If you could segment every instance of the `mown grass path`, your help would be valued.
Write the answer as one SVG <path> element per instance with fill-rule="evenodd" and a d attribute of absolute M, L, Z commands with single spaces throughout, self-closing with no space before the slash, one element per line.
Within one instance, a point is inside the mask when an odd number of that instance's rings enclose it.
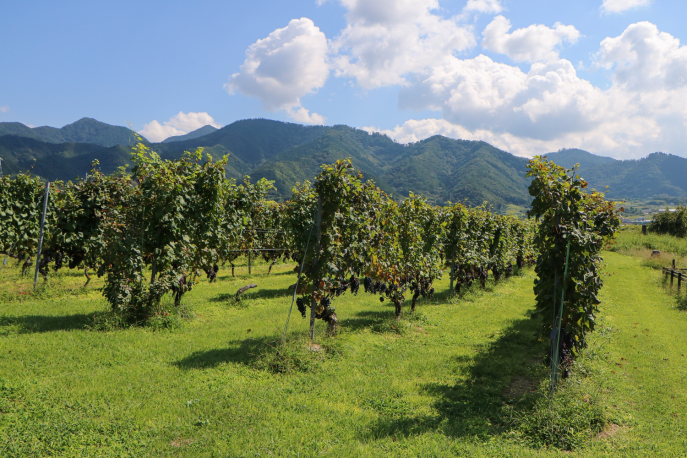
<path fill-rule="evenodd" d="M 269 276 L 221 276 L 217 284 L 201 284 L 183 299 L 192 304 L 197 317 L 175 330 L 128 329 L 106 332 L 83 329 L 106 306 L 96 290 L 79 291 L 83 279 L 74 274 L 53 278 L 53 290 L 36 297 L 21 294 L 31 282 L 5 270 L 0 277 L 0 389 L 0 456 L 430 456 L 557 456 L 563 452 L 533 449 L 510 439 L 503 408 L 546 381 L 544 358 L 548 344 L 535 338 L 538 322 L 527 317 L 534 304 L 531 271 L 480 292 L 447 299 L 448 279 L 440 281 L 434 301 L 420 301 L 418 315 L 394 323 L 393 308 L 368 294 L 345 295 L 334 301 L 341 323 L 341 335 L 335 339 L 317 337 L 325 353 L 308 351 L 303 340 L 308 323 L 295 313 L 289 333 L 289 357 L 303 366 L 303 371 L 275 375 L 263 366 L 281 332 L 290 301 L 286 288 L 295 279 L 290 265 Z M 591 440 L 584 449 L 565 456 L 684 456 L 687 451 L 683 427 L 687 412 L 687 344 L 687 316 L 673 307 L 674 301 L 662 291 L 659 272 L 641 267 L 639 259 L 607 252 L 608 276 L 602 295 L 604 320 L 582 362 L 592 384 L 599 387 L 612 421 L 619 426 L 609 438 Z M 239 307 L 227 299 L 242 285 L 257 282 Z"/>
<path fill-rule="evenodd" d="M 641 267 L 642 259 L 613 253 L 606 253 L 607 271 L 612 275 L 606 278 L 602 294 L 604 322 L 607 330 L 594 337 L 598 355 L 592 363 L 599 372 L 594 376 L 603 381 L 606 402 L 611 416 L 615 416 L 622 425 L 612 437 L 592 446 L 593 451 L 607 452 L 609 456 L 687 456 L 687 438 L 685 427 L 687 423 L 687 313 L 675 309 L 675 299 L 664 291 L 660 271 Z"/>

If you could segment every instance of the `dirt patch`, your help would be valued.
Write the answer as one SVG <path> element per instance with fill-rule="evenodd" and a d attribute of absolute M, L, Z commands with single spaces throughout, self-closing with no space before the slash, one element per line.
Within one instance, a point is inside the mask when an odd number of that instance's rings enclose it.
<path fill-rule="evenodd" d="M 177 439 L 172 441 L 171 441 L 170 445 L 174 447 L 182 447 L 190 445 L 195 441 L 192 439 Z"/>
<path fill-rule="evenodd" d="M 510 398 L 517 398 L 527 393 L 536 391 L 537 387 L 535 382 L 525 377 L 520 376 L 513 378 L 508 388 L 504 391 L 504 395 Z"/>
<path fill-rule="evenodd" d="M 603 440 L 608 439 L 612 437 L 617 433 L 627 428 L 618 425 L 614 423 L 610 423 L 596 436 L 596 440 Z"/>
<path fill-rule="evenodd" d="M 313 343 L 311 343 L 308 345 L 308 349 L 313 352 L 320 353 L 322 353 L 323 350 L 321 346 L 317 344 Z"/>

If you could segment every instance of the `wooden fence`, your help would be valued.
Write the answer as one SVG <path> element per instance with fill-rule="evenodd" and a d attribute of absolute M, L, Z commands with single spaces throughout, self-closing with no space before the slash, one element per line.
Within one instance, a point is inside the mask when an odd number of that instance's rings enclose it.
<path fill-rule="evenodd" d="M 673 259 L 672 267 L 663 267 L 662 270 L 663 274 L 670 277 L 670 288 L 672 289 L 674 282 L 675 278 L 677 278 L 677 291 L 680 292 L 682 280 L 687 280 L 687 273 L 681 271 L 687 271 L 687 269 L 679 269 L 675 268 L 675 262 Z"/>

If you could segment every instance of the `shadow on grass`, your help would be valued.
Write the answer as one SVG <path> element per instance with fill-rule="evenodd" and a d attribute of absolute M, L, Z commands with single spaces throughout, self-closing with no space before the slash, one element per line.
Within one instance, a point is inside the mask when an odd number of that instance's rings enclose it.
<path fill-rule="evenodd" d="M 79 314 L 74 315 L 60 316 L 41 316 L 37 315 L 19 316 L 4 316 L 0 317 L 0 332 L 14 332 L 22 334 L 61 331 L 82 330 L 93 321 L 93 315 Z"/>
<path fill-rule="evenodd" d="M 515 322 L 501 334 L 499 338 L 473 357 L 461 357 L 453 360 L 459 371 L 466 379 L 452 384 L 431 383 L 420 388 L 436 399 L 432 404 L 434 414 L 425 416 L 380 417 L 376 424 L 368 433 L 371 440 L 380 436 L 405 437 L 431 432 L 437 432 L 452 437 L 468 437 L 478 440 L 486 440 L 490 437 L 506 431 L 509 425 L 508 419 L 504 418 L 504 406 L 515 403 L 520 409 L 527 409 L 531 404 L 531 394 L 547 376 L 547 368 L 542 363 L 542 357 L 546 352 L 547 346 L 535 337 L 540 321 L 527 318 Z"/>
<path fill-rule="evenodd" d="M 444 304 L 452 300 L 459 300 L 472 301 L 482 296 L 482 295 L 494 292 L 496 288 L 506 282 L 503 280 L 496 282 L 491 278 L 486 281 L 485 288 L 482 288 L 478 280 L 472 283 L 471 287 L 462 286 L 459 293 L 450 293 L 448 288 L 444 290 L 435 293 L 431 299 L 419 298 L 418 301 L 418 305 L 423 304 L 431 305 L 440 304 Z"/>
<path fill-rule="evenodd" d="M 253 299 L 271 299 L 281 297 L 290 297 L 293 293 L 285 288 L 277 289 L 272 289 L 260 288 L 259 286 L 256 288 L 248 290 L 241 295 L 241 302 L 244 303 Z M 235 298 L 238 287 L 235 291 L 222 293 L 210 299 L 209 302 L 228 303 L 236 304 Z"/>
<path fill-rule="evenodd" d="M 356 331 L 367 328 L 371 329 L 373 332 L 382 326 L 386 322 L 395 318 L 393 304 L 390 306 L 386 306 L 386 301 L 384 304 L 380 304 L 375 310 L 368 310 L 359 312 L 352 317 L 348 317 L 341 319 L 339 323 L 340 327 L 349 331 Z"/>
<path fill-rule="evenodd" d="M 228 348 L 197 351 L 173 364 L 183 370 L 211 368 L 226 363 L 236 363 L 249 365 L 260 357 L 261 353 L 274 346 L 278 343 L 273 336 L 254 339 L 250 338 L 231 342 Z"/>

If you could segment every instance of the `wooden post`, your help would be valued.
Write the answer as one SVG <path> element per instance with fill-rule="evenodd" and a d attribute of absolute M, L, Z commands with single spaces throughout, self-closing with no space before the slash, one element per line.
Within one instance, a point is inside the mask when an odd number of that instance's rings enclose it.
<path fill-rule="evenodd" d="M 318 272 L 317 265 L 318 267 L 318 254 L 320 249 L 321 231 L 322 209 L 322 201 L 321 196 L 318 195 L 318 203 L 316 221 L 316 226 L 317 230 L 316 235 L 316 245 L 314 255 L 314 262 L 313 266 L 315 272 Z M 314 339 L 315 327 L 315 318 L 317 305 L 317 301 L 313 298 L 311 302 L 310 327 L 310 332 L 309 336 L 311 340 Z M 312 292 L 315 292 L 319 278 L 316 278 L 312 287 Z"/>
<path fill-rule="evenodd" d="M 34 290 L 36 289 L 37 285 L 39 271 L 40 265 L 40 260 L 42 248 L 44 232 L 45 218 L 47 210 L 47 206 L 48 202 L 50 182 L 46 182 L 44 201 L 42 216 L 41 221 L 39 238 L 37 255 L 35 271 L 34 280 Z"/>
<path fill-rule="evenodd" d="M 675 272 L 674 270 L 670 270 L 670 287 L 672 290 L 674 280 L 674 276 Z"/>
<path fill-rule="evenodd" d="M 642 225 L 642 233 L 643 235 L 647 235 L 647 226 L 643 224 Z"/>
<path fill-rule="evenodd" d="M 680 291 L 681 287 L 682 273 L 678 273 L 677 276 L 678 280 L 677 287 L 678 294 Z"/>
<path fill-rule="evenodd" d="M 676 259 L 672 259 L 672 268 L 674 271 L 676 267 L 675 260 Z"/>

